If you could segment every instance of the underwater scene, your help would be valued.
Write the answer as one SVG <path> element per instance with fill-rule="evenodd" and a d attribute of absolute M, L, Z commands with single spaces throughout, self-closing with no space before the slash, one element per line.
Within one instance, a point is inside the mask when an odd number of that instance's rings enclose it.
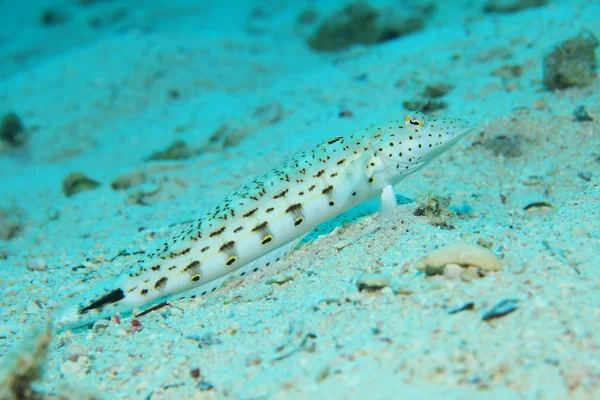
<path fill-rule="evenodd" d="M 93 399 L 445 399 L 600 399 L 600 50 L 600 2 L 589 0 L 146 0 L 0 0 L 0 400 Z"/>

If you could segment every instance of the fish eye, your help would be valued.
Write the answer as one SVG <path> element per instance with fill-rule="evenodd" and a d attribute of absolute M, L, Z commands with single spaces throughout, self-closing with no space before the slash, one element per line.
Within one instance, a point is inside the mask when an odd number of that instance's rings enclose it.
<path fill-rule="evenodd" d="M 405 118 L 405 125 L 409 124 L 415 126 L 424 126 L 424 122 L 421 120 L 413 117 L 409 115 L 408 114 Z"/>

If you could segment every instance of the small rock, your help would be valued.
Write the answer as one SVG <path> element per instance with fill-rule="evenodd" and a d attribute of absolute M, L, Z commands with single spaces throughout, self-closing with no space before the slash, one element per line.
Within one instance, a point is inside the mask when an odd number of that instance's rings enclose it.
<path fill-rule="evenodd" d="M 551 90 L 564 89 L 570 87 L 584 87 L 590 85 L 593 81 L 596 75 L 597 63 L 595 53 L 595 49 L 600 43 L 597 37 L 591 32 L 583 32 L 582 34 L 564 41 L 551 52 L 543 58 L 543 81 L 547 88 Z"/>
<path fill-rule="evenodd" d="M 488 249 L 475 244 L 460 243 L 445 246 L 432 252 L 418 262 L 415 267 L 419 270 L 424 272 L 428 275 L 439 274 L 443 273 L 443 267 L 448 264 L 455 263 L 460 265 L 477 267 L 485 271 L 498 271 L 503 267 L 495 254 Z"/>
<path fill-rule="evenodd" d="M 589 122 L 593 121 L 593 119 L 587 112 L 584 107 L 585 106 L 578 106 L 574 111 L 574 116 L 576 121 L 579 122 Z"/>
<path fill-rule="evenodd" d="M 427 192 L 420 196 L 420 197 L 413 213 L 416 216 L 425 216 L 430 224 L 434 226 L 449 230 L 454 229 L 454 224 L 456 220 L 456 214 L 452 211 L 448 209 L 451 200 L 449 197 L 439 196 L 429 192 Z"/>
<path fill-rule="evenodd" d="M 111 184 L 111 188 L 115 190 L 123 190 L 128 189 L 134 186 L 136 186 L 144 182 L 146 178 L 145 174 L 143 172 L 139 172 L 135 171 L 137 172 L 133 172 L 119 176 Z"/>
<path fill-rule="evenodd" d="M 104 330 L 107 328 L 108 328 L 110 321 L 106 319 L 101 319 L 99 320 L 98 320 L 94 323 L 92 328 L 93 332 L 99 332 Z"/>
<path fill-rule="evenodd" d="M 431 113 L 431 112 L 447 108 L 449 103 L 441 100 L 437 100 L 429 98 L 416 98 L 414 99 L 405 100 L 403 103 L 404 108 L 408 110 L 414 110 L 419 111 L 425 113 Z"/>
<path fill-rule="evenodd" d="M 40 16 L 40 24 L 46 26 L 56 26 L 64 24 L 68 21 L 68 15 L 61 11 L 57 9 L 48 8 L 44 10 Z"/>
<path fill-rule="evenodd" d="M 478 273 L 476 268 L 471 267 L 464 270 L 463 271 L 460 275 L 461 280 L 465 282 L 470 282 L 480 277 Z"/>
<path fill-rule="evenodd" d="M 524 207 L 524 210 L 528 212 L 529 214 L 537 216 L 543 216 L 548 215 L 554 212 L 554 208 L 551 203 L 540 201 L 542 202 L 537 202 L 531 203 Z"/>
<path fill-rule="evenodd" d="M 63 357 L 65 361 L 67 360 L 75 362 L 78 358 L 80 356 L 87 356 L 87 352 L 86 347 L 79 343 L 71 343 L 65 350 L 63 354 Z"/>
<path fill-rule="evenodd" d="M 154 152 L 151 156 L 146 159 L 147 161 L 154 160 L 181 160 L 189 158 L 193 155 L 192 151 L 185 142 L 181 140 L 177 140 L 164 150 Z"/>
<path fill-rule="evenodd" d="M 295 271 L 289 272 L 290 271 L 283 273 L 272 277 L 266 280 L 267 285 L 268 284 L 274 284 L 283 285 L 283 284 L 294 280 L 298 275 L 299 274 Z"/>
<path fill-rule="evenodd" d="M 334 250 L 335 248 L 338 252 L 339 251 L 348 246 L 352 243 L 351 242 L 347 240 L 340 240 L 340 241 L 334 244 L 333 243 Z"/>
<path fill-rule="evenodd" d="M 367 273 L 360 276 L 357 282 L 357 286 L 359 291 L 363 291 L 374 292 L 390 286 L 390 279 L 388 275 L 384 274 Z"/>
<path fill-rule="evenodd" d="M 427 98 L 437 98 L 442 97 L 451 91 L 454 87 L 453 85 L 448 83 L 443 82 L 440 82 L 427 85 L 423 91 L 422 95 Z"/>
<path fill-rule="evenodd" d="M 3 116 L 0 125 L 0 140 L 4 142 L 11 147 L 19 147 L 25 144 L 27 140 L 27 136 L 22 122 L 20 118 L 17 114 L 13 112 L 9 112 Z"/>
<path fill-rule="evenodd" d="M 494 155 L 498 156 L 501 155 L 508 158 L 520 157 L 522 155 L 521 144 L 521 140 L 519 136 L 513 135 L 509 136 L 505 135 L 499 135 L 490 140 L 485 143 L 485 147 L 493 151 Z"/>
<path fill-rule="evenodd" d="M 41 259 L 30 260 L 28 261 L 26 266 L 28 270 L 35 271 L 43 271 L 47 269 L 47 261 L 44 259 L 39 258 Z"/>
<path fill-rule="evenodd" d="M 452 263 L 444 266 L 443 271 L 443 275 L 447 278 L 452 279 L 456 279 L 460 278 L 464 271 L 462 267 L 461 266 L 457 264 Z"/>
<path fill-rule="evenodd" d="M 423 29 L 424 25 L 423 19 L 418 16 L 407 16 L 402 13 L 397 13 L 389 11 L 381 12 L 365 2 L 353 2 L 326 18 L 314 35 L 306 41 L 313 50 L 334 52 L 343 50 L 355 44 L 371 45 L 389 40 Z"/>
<path fill-rule="evenodd" d="M 100 183 L 88 177 L 82 173 L 75 172 L 68 175 L 63 181 L 63 193 L 68 197 L 72 196 L 78 193 L 85 191 L 92 190 L 99 186 Z"/>

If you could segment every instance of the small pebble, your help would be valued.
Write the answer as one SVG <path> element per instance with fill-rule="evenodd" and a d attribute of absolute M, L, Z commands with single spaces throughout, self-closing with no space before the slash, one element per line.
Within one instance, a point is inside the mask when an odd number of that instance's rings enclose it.
<path fill-rule="evenodd" d="M 442 274 L 444 265 L 453 263 L 468 266 L 475 266 L 485 271 L 499 271 L 502 267 L 500 261 L 492 251 L 476 244 L 462 243 L 455 243 L 435 250 L 422 259 L 415 265 L 416 269 L 424 272 L 428 275 Z"/>
<path fill-rule="evenodd" d="M 196 379 L 200 377 L 201 375 L 201 373 L 200 368 L 194 368 L 190 371 L 190 375 L 194 378 Z"/>
<path fill-rule="evenodd" d="M 350 241 L 346 240 L 341 240 L 333 245 L 334 249 L 335 249 L 338 251 L 339 251 L 348 246 L 351 244 Z"/>
<path fill-rule="evenodd" d="M 453 279 L 458 279 L 462 275 L 464 270 L 463 269 L 460 265 L 453 263 L 444 266 L 443 273 L 443 274 L 446 278 Z"/>
<path fill-rule="evenodd" d="M 299 274 L 295 271 L 288 272 L 290 271 L 283 273 L 272 277 L 266 280 L 266 284 L 272 284 L 283 285 L 283 284 L 294 280 L 298 275 Z"/>
<path fill-rule="evenodd" d="M 378 291 L 390 285 L 390 279 L 388 275 L 382 274 L 368 273 L 360 276 L 357 282 L 357 286 L 359 291 L 363 291 L 373 292 Z"/>
<path fill-rule="evenodd" d="M 71 343 L 65 350 L 63 354 L 64 359 L 69 361 L 76 362 L 80 356 L 87 356 L 87 352 L 86 347 L 79 343 Z"/>
<path fill-rule="evenodd" d="M 29 260 L 27 263 L 27 269 L 33 271 L 43 271 L 47 269 L 47 261 L 44 259 L 39 258 L 41 259 Z"/>
<path fill-rule="evenodd" d="M 574 117 L 577 122 L 588 122 L 593 121 L 593 119 L 587 112 L 584 107 L 585 106 L 578 106 L 574 111 Z"/>
<path fill-rule="evenodd" d="M 469 268 L 465 270 L 460 274 L 461 281 L 462 280 L 465 282 L 470 282 L 480 277 L 475 268 Z"/>

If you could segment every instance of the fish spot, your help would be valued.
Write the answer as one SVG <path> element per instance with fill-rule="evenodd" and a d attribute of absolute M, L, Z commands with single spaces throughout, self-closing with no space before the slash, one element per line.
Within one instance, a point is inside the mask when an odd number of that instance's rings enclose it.
<path fill-rule="evenodd" d="M 304 218 L 303 217 L 300 217 L 296 218 L 296 219 L 294 223 L 295 226 L 299 226 L 304 220 Z"/>
<path fill-rule="evenodd" d="M 188 272 L 188 271 L 197 269 L 200 265 L 200 262 L 198 261 L 194 261 L 189 264 L 189 265 L 185 267 L 184 272 Z"/>
<path fill-rule="evenodd" d="M 239 227 L 234 230 L 234 233 L 236 233 L 244 229 L 243 228 L 242 226 Z"/>
<path fill-rule="evenodd" d="M 220 247 L 219 251 L 224 252 L 228 251 L 235 247 L 235 243 L 234 241 L 230 241 L 224 244 Z"/>
<path fill-rule="evenodd" d="M 293 205 L 292 205 L 286 209 L 286 213 L 294 213 L 300 211 L 302 208 L 302 204 L 298 203 Z"/>
<path fill-rule="evenodd" d="M 330 200 L 329 203 L 330 206 L 334 206 L 335 204 L 336 203 L 332 200 Z"/>
<path fill-rule="evenodd" d="M 191 277 L 192 282 L 193 281 L 196 282 L 200 280 L 201 279 L 201 275 L 200 274 L 196 274 Z"/>
<path fill-rule="evenodd" d="M 258 209 L 259 208 L 256 208 L 250 211 L 245 214 L 243 214 L 243 217 L 247 218 L 248 217 L 252 216 Z"/>
<path fill-rule="evenodd" d="M 286 190 L 285 190 L 278 194 L 273 197 L 275 199 L 277 199 L 283 197 L 287 194 L 288 190 L 287 188 Z"/>
<path fill-rule="evenodd" d="M 225 229 L 225 227 L 223 227 L 218 230 L 213 232 L 208 236 L 213 237 L 220 235 L 221 234 L 222 234 Z"/>
<path fill-rule="evenodd" d="M 154 288 L 158 290 L 162 289 L 165 286 L 168 279 L 167 277 L 162 277 L 155 283 Z"/>
<path fill-rule="evenodd" d="M 271 235 L 267 235 L 262 239 L 261 244 L 263 244 L 264 245 L 269 243 L 273 240 L 273 236 Z"/>
<path fill-rule="evenodd" d="M 146 295 L 148 292 L 148 290 L 146 289 L 142 289 L 140 292 L 141 295 Z"/>
<path fill-rule="evenodd" d="M 226 264 L 229 266 L 233 265 L 237 260 L 239 258 L 236 256 L 231 256 L 226 260 Z"/>
<path fill-rule="evenodd" d="M 370 177 L 369 179 L 369 183 L 374 183 L 375 182 L 375 178 L 374 177 Z"/>
<path fill-rule="evenodd" d="M 161 267 L 160 265 L 156 265 L 150 268 L 152 269 L 150 270 L 155 271 L 159 271 Z"/>
<path fill-rule="evenodd" d="M 270 212 L 274 211 L 274 208 L 272 207 L 270 207 L 266 209 L 266 213 L 270 213 Z"/>

